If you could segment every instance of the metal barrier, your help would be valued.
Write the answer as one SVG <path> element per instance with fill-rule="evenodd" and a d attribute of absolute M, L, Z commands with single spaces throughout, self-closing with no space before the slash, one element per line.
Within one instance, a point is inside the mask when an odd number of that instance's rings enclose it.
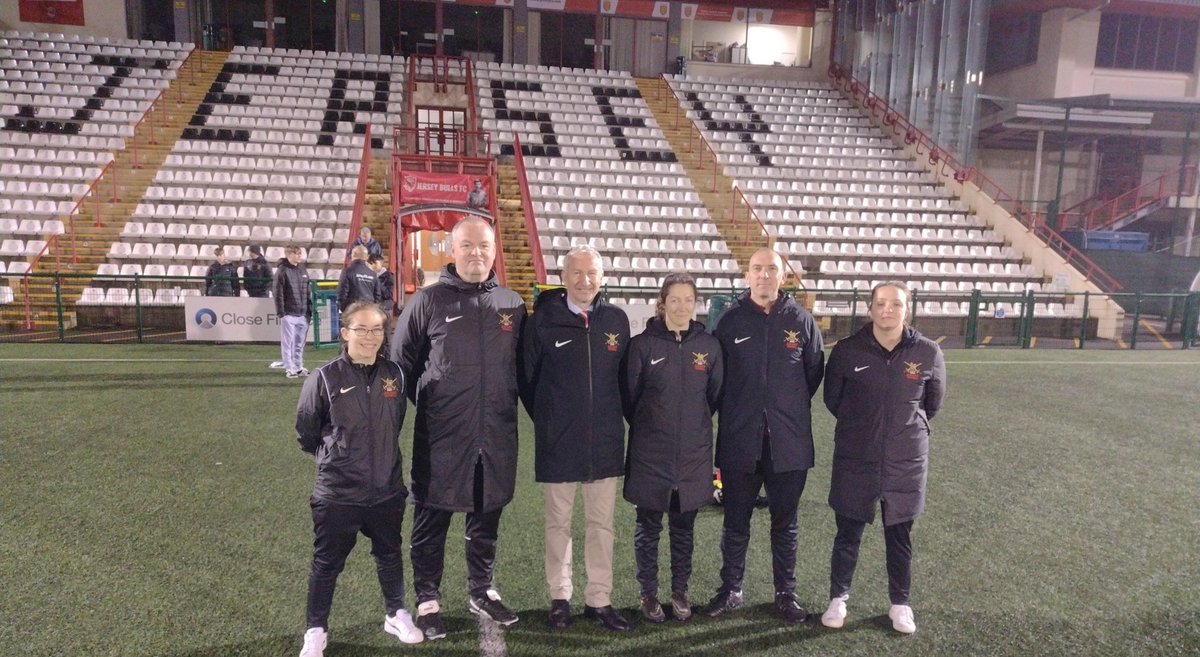
<path fill-rule="evenodd" d="M 9 288 L 13 293 L 11 299 L 7 293 L 0 295 L 0 343 L 24 342 L 91 343 L 160 343 L 181 342 L 186 339 L 186 318 L 182 311 L 187 296 L 202 296 L 205 277 L 159 276 L 134 275 L 130 276 L 60 273 L 31 273 L 14 276 L 0 275 L 0 289 Z M 49 316 L 39 315 L 27 320 L 22 300 L 30 288 L 39 289 L 43 299 L 52 302 L 44 305 L 53 308 Z M 315 295 L 313 321 L 320 325 Z M 310 291 L 314 296 L 320 282 L 312 281 Z"/>

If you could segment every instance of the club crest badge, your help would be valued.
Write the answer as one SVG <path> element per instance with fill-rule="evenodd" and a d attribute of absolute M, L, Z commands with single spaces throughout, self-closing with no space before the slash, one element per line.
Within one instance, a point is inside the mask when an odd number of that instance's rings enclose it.
<path fill-rule="evenodd" d="M 708 370 L 708 366 L 707 358 L 709 353 L 699 353 L 693 352 L 693 366 L 694 370 L 703 372 Z"/>
<path fill-rule="evenodd" d="M 905 362 L 905 375 L 908 380 L 915 381 L 919 381 L 921 377 L 920 370 L 922 363 Z"/>
<path fill-rule="evenodd" d="M 499 327 L 501 331 L 508 332 L 513 332 L 513 327 L 512 314 L 507 314 L 499 313 Z"/>
<path fill-rule="evenodd" d="M 383 396 L 390 399 L 398 397 L 399 390 L 396 378 L 382 378 L 383 390 Z"/>
<path fill-rule="evenodd" d="M 605 333 L 606 342 L 606 346 L 609 352 L 617 352 L 619 345 L 619 334 Z"/>
<path fill-rule="evenodd" d="M 799 348 L 800 342 L 799 331 L 791 331 L 785 330 L 785 347 L 790 350 L 795 350 Z"/>

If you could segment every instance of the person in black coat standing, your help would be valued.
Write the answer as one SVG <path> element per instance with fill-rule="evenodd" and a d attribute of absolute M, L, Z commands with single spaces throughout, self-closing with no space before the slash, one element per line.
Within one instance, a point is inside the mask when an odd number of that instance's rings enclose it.
<path fill-rule="evenodd" d="M 799 500 L 814 460 L 811 421 L 811 399 L 821 383 L 824 369 L 823 339 L 811 315 L 780 289 L 784 276 L 782 257 L 768 248 L 761 248 L 751 256 L 746 279 L 749 287 L 720 319 L 714 333 L 720 341 L 726 365 L 715 462 L 722 472 L 725 513 L 721 546 L 723 558 L 720 587 L 703 612 L 710 617 L 718 617 L 743 604 L 742 584 L 750 535 L 750 521 L 759 489 L 765 485 L 771 522 L 770 532 L 776 608 L 787 622 L 804 622 L 808 613 L 795 597 L 795 565 L 798 537 L 797 514 Z"/>
<path fill-rule="evenodd" d="M 410 555 L 418 604 L 417 625 L 429 640 L 446 637 L 446 628 L 439 611 L 446 539 L 453 513 L 465 513 L 465 545 L 470 612 L 507 627 L 519 618 L 503 604 L 493 582 L 500 515 L 515 493 L 517 466 L 518 347 L 526 310 L 521 296 L 499 284 L 492 268 L 496 255 L 495 233 L 489 224 L 480 218 L 466 217 L 451 230 L 453 263 L 445 268 L 438 283 L 421 289 L 404 308 L 391 343 L 391 355 L 404 371 L 408 397 L 416 405 L 411 476 L 415 507 Z"/>
<path fill-rule="evenodd" d="M 945 363 L 940 347 L 905 323 L 912 294 L 903 282 L 884 282 L 872 289 L 869 311 L 872 321 L 852 336 L 838 342 L 831 354 L 825 380 L 824 402 L 836 419 L 835 443 L 829 501 L 836 515 L 837 532 L 831 556 L 830 606 L 821 619 L 825 627 L 840 628 L 844 622 L 848 597 L 864 527 L 874 520 L 876 503 L 880 504 L 883 520 L 891 607 L 888 614 L 896 631 L 910 635 L 916 628 L 909 602 L 912 550 L 910 532 L 914 519 L 924 512 L 930 421 L 939 411 L 945 391 Z"/>
<path fill-rule="evenodd" d="M 407 494 L 403 481 L 402 460 L 398 442 L 406 408 L 403 374 L 397 364 L 376 356 L 385 334 L 386 317 L 377 305 L 361 302 L 344 309 L 340 334 L 344 348 L 338 357 L 316 370 L 304 383 L 297 406 L 296 431 L 301 449 L 316 458 L 316 480 L 310 500 L 314 530 L 314 552 L 308 580 L 307 629 L 300 657 L 321 657 L 327 642 L 328 621 L 337 580 L 360 532 L 369 538 L 386 607 L 384 630 L 406 644 L 422 642 L 423 634 L 415 626 L 405 606 L 401 528 Z"/>
<path fill-rule="evenodd" d="M 545 574 L 551 600 L 549 627 L 562 630 L 571 623 L 570 600 L 572 596 L 572 515 L 577 490 L 582 489 L 585 520 L 584 562 L 587 574 L 584 615 L 612 631 L 627 631 L 633 628 L 611 605 L 614 533 L 613 520 L 618 477 L 622 474 L 625 444 L 620 369 L 629 342 L 630 326 L 625 312 L 599 297 L 604 277 L 602 256 L 590 246 L 573 247 L 564 258 L 562 274 L 565 288 L 541 292 L 522 337 L 522 399 L 535 425 L 535 478 L 543 487 L 545 532 Z"/>
<path fill-rule="evenodd" d="M 216 296 L 235 297 L 240 295 L 241 285 L 235 265 L 227 260 L 223 246 L 217 246 L 213 252 L 215 260 L 208 268 L 205 278 L 205 296 Z"/>
<path fill-rule="evenodd" d="M 352 248 L 351 253 L 352 264 L 341 273 L 338 286 L 338 308 L 346 308 L 358 301 L 378 303 L 382 300 L 382 288 L 375 271 L 368 263 L 369 254 L 366 247 L 360 245 Z"/>
<path fill-rule="evenodd" d="M 671 563 L 671 606 L 674 619 L 687 622 L 692 613 L 687 591 L 692 570 L 693 534 L 697 510 L 711 502 L 713 434 L 712 418 L 721 395 L 724 366 L 719 342 L 695 320 L 696 286 L 690 274 L 668 274 L 660 291 L 656 314 L 630 343 L 625 376 L 629 405 L 630 441 L 627 457 L 623 497 L 636 506 L 635 554 L 643 615 L 651 622 L 662 623 L 666 617 L 658 597 L 658 545 L 664 513 L 668 515 Z"/>
<path fill-rule="evenodd" d="M 242 277 L 242 286 L 250 297 L 263 298 L 268 297 L 272 286 L 272 270 L 262 252 L 262 247 L 258 245 L 250 245 L 248 249 L 251 257 L 247 258 L 243 264 Z"/>

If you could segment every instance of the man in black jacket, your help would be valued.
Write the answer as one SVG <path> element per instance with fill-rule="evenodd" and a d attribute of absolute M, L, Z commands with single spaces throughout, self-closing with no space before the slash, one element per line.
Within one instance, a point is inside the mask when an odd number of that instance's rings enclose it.
<path fill-rule="evenodd" d="M 896 631 L 910 635 L 916 629 L 909 601 L 912 551 L 910 532 L 914 520 L 924 512 L 930 422 L 941 408 L 946 382 L 945 362 L 940 347 L 905 323 L 912 294 L 903 282 L 884 282 L 873 288 L 870 303 L 871 322 L 852 336 L 838 342 L 830 356 L 824 391 L 824 403 L 837 419 L 829 504 L 834 509 L 837 529 L 831 557 L 830 605 L 821 620 L 826 627 L 841 628 L 847 615 L 846 606 L 864 527 L 874 520 L 877 502 L 883 519 L 890 602 L 889 616 Z"/>
<path fill-rule="evenodd" d="M 745 559 L 750 537 L 750 519 L 759 489 L 765 484 L 771 521 L 771 542 L 776 607 L 787 622 L 803 622 L 808 611 L 796 600 L 794 575 L 798 536 L 797 519 L 798 503 L 814 460 L 811 426 L 811 399 L 821 383 L 824 368 L 823 339 L 811 315 L 780 289 L 784 276 L 782 258 L 769 248 L 761 248 L 752 255 L 746 277 L 749 288 L 720 319 L 714 333 L 721 343 L 725 363 L 724 394 L 721 402 L 716 461 L 722 475 L 725 512 L 721 546 L 723 557 L 720 588 L 703 612 L 714 618 L 742 605 Z"/>
<path fill-rule="evenodd" d="M 301 252 L 298 246 L 290 245 L 285 248 L 285 257 L 278 263 L 274 279 L 273 296 L 277 316 L 280 322 L 281 338 L 281 353 L 285 374 L 289 378 L 307 376 L 309 372 L 303 366 L 304 348 L 308 333 L 310 305 L 309 284 L 309 275 L 301 260 Z"/>
<path fill-rule="evenodd" d="M 241 287 L 237 274 L 236 267 L 233 263 L 228 262 L 222 246 L 218 246 L 213 250 L 215 261 L 208 268 L 205 279 L 205 296 L 216 296 L 235 297 L 240 295 Z"/>
<path fill-rule="evenodd" d="M 549 625 L 560 630 L 571 623 L 572 571 L 572 511 L 577 489 L 582 485 L 586 521 L 584 559 L 588 578 L 584 615 L 612 631 L 628 631 L 633 627 L 611 607 L 614 509 L 618 476 L 623 473 L 625 437 L 619 369 L 629 341 L 630 326 L 625 312 L 598 297 L 604 277 L 602 256 L 590 246 L 577 246 L 565 256 L 562 277 L 566 288 L 541 292 L 522 339 L 522 399 L 536 427 L 535 478 L 543 484 L 545 524 L 545 573 L 551 599 Z"/>
<path fill-rule="evenodd" d="M 258 245 L 249 245 L 249 252 L 252 256 L 244 262 L 242 273 L 242 284 L 249 297 L 263 298 L 268 296 L 272 285 L 272 271 L 262 252 L 262 247 Z"/>
<path fill-rule="evenodd" d="M 382 289 L 376 273 L 368 264 L 369 255 L 366 247 L 360 245 L 354 247 L 351 251 L 351 265 L 344 270 L 340 277 L 338 287 L 338 308 L 347 308 L 356 301 L 363 301 L 377 303 L 382 300 Z"/>
<path fill-rule="evenodd" d="M 421 643 L 423 635 L 404 608 L 404 588 L 401 529 L 406 497 L 398 439 L 406 410 L 403 373 L 396 363 L 377 357 L 387 319 L 377 306 L 365 302 L 344 309 L 340 334 L 345 348 L 339 357 L 317 369 L 304 384 L 297 407 L 296 430 L 301 449 L 315 456 L 317 475 L 310 501 L 314 528 L 313 557 L 308 578 L 307 629 L 301 657 L 321 657 L 327 642 L 328 619 L 337 580 L 360 532 L 371 539 L 379 584 L 384 595 L 386 608 L 384 629 L 404 643 Z"/>
<path fill-rule="evenodd" d="M 471 216 L 458 223 L 452 232 L 452 264 L 445 268 L 438 283 L 420 290 L 405 307 L 394 334 L 390 351 L 405 373 L 408 397 L 416 404 L 411 480 L 415 502 L 411 557 L 419 607 L 417 623 L 429 640 L 445 637 L 446 630 L 440 615 L 440 591 L 447 531 L 453 512 L 466 513 L 466 554 L 470 612 L 507 626 L 519 620 L 504 604 L 492 583 L 500 514 L 515 492 L 517 461 L 517 380 L 518 345 L 526 310 L 521 296 L 499 285 L 492 267 L 496 255 L 495 235 L 488 222 Z"/>

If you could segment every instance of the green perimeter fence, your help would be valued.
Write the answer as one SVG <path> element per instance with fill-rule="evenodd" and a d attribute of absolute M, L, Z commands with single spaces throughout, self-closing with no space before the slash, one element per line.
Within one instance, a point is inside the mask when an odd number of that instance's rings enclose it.
<path fill-rule="evenodd" d="M 0 277 L 0 342 L 72 342 L 157 343 L 186 341 L 186 318 L 183 309 L 187 296 L 201 296 L 204 278 L 136 275 L 99 277 L 85 274 L 53 273 Z M 948 346 L 988 346 L 1081 348 L 1096 341 L 1097 319 L 1092 316 L 1102 297 L 1090 293 L 1034 292 L 1002 294 L 977 289 L 968 294 L 914 290 L 911 323 L 928 336 L 943 339 Z M 1118 346 L 1132 348 L 1146 345 L 1184 349 L 1199 346 L 1200 293 L 1122 293 L 1106 295 L 1124 306 L 1127 312 Z M 848 336 L 868 321 L 869 290 L 808 290 L 791 290 L 797 300 L 811 310 L 829 342 Z M 310 291 L 313 299 L 314 343 L 317 347 L 336 343 L 335 282 L 313 280 Z M 726 289 L 701 289 L 698 313 L 711 327 L 740 290 Z M 606 286 L 602 292 L 607 298 L 625 302 L 631 310 L 644 304 L 643 317 L 651 314 L 657 289 Z"/>

